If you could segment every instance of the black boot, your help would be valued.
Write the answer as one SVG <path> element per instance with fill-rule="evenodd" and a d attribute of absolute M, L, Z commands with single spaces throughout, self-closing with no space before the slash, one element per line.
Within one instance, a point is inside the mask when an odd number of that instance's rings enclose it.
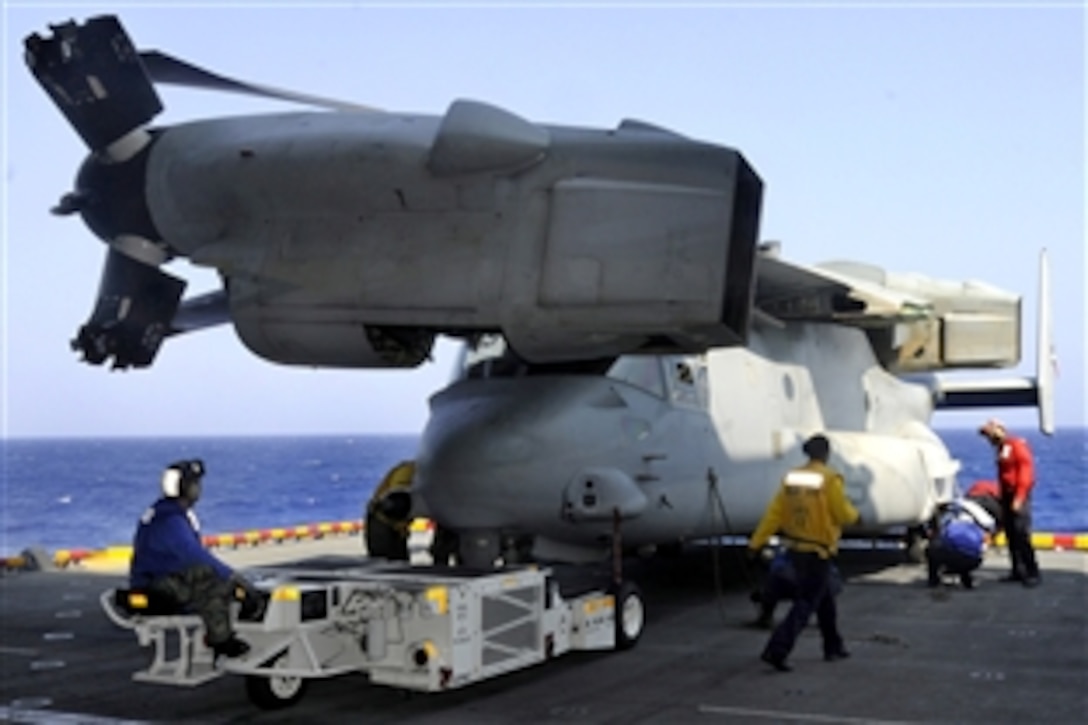
<path fill-rule="evenodd" d="M 209 644 L 216 657 L 223 656 L 229 658 L 235 658 L 243 655 L 250 650 L 250 646 L 245 642 L 237 638 L 237 636 L 232 634 L 229 638 L 221 642 Z"/>
<path fill-rule="evenodd" d="M 770 665 L 780 672 L 788 672 L 793 669 L 785 663 L 785 657 L 772 654 L 772 653 L 765 651 L 761 656 L 762 661 Z"/>

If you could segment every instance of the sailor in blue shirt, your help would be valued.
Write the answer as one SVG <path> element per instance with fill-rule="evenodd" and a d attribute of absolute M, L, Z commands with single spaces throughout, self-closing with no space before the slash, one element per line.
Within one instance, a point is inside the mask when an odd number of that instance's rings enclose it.
<path fill-rule="evenodd" d="M 926 551 L 928 566 L 928 587 L 938 587 L 942 574 L 959 575 L 960 581 L 965 588 L 970 589 L 974 586 L 973 572 L 981 565 L 985 548 L 986 534 L 994 532 L 995 522 L 992 516 L 976 503 L 967 499 L 958 499 L 942 506 L 938 513 L 935 532 Z"/>
<path fill-rule="evenodd" d="M 205 469 L 202 461 L 194 459 L 175 462 L 166 468 L 162 480 L 162 496 L 141 517 L 135 534 L 130 576 L 130 588 L 158 593 L 176 602 L 180 608 L 193 611 L 203 619 L 206 631 L 206 642 L 216 654 L 235 657 L 245 653 L 250 647 L 235 636 L 230 624 L 230 606 L 237 586 L 248 590 L 248 584 L 229 567 L 204 547 L 199 534 L 199 524 L 192 509 L 200 497 Z"/>

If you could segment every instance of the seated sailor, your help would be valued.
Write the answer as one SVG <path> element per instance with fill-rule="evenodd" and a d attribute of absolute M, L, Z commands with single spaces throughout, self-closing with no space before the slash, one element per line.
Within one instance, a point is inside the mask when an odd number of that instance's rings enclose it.
<path fill-rule="evenodd" d="M 251 593 L 251 585 L 203 546 L 193 508 L 200 497 L 205 469 L 202 461 L 195 459 L 175 462 L 165 469 L 162 479 L 162 495 L 140 518 L 135 535 L 130 573 L 130 587 L 172 599 L 181 608 L 199 614 L 205 626 L 207 643 L 218 656 L 237 657 L 248 651 L 249 646 L 234 634 L 230 620 L 230 605 L 238 588 Z"/>

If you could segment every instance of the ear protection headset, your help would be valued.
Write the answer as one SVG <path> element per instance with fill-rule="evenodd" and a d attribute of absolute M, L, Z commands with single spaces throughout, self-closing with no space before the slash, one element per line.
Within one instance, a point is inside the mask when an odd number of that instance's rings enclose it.
<path fill-rule="evenodd" d="M 194 484 L 199 484 L 205 470 L 203 462 L 197 459 L 179 461 L 172 464 L 165 469 L 161 482 L 163 495 L 168 498 L 191 498 L 190 494 Z"/>

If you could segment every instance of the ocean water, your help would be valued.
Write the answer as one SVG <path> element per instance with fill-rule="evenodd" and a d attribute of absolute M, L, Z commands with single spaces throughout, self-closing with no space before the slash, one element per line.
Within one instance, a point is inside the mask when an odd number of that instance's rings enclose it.
<path fill-rule="evenodd" d="M 137 518 L 158 495 L 163 468 L 176 459 L 201 458 L 207 467 L 202 498 L 196 509 L 204 534 L 222 533 L 360 518 L 365 501 L 387 471 L 398 462 L 414 456 L 419 436 L 343 436 L 166 438 L 44 439 L 10 439 L 1 441 L 3 484 L 0 488 L 0 555 L 12 555 L 34 545 L 50 551 L 65 548 L 95 548 L 130 543 Z"/>
<path fill-rule="evenodd" d="M 204 533 L 223 533 L 359 518 L 370 494 L 391 466 L 414 455 L 418 436 L 335 436 L 271 437 L 52 439 L 0 439 L 0 556 L 12 555 L 34 545 L 53 551 L 66 548 L 89 549 L 129 543 L 137 517 L 156 498 L 162 469 L 173 460 L 196 457 L 204 459 L 208 470 L 198 511 Z M 1088 532 L 1088 430 L 1069 428 L 1050 438 L 1037 433 L 1026 433 L 1036 458 L 1037 483 L 1034 495 L 1035 530 L 1057 532 Z M 954 456 L 962 460 L 961 485 L 994 475 L 993 450 L 972 430 L 941 430 L 940 434 Z"/>

